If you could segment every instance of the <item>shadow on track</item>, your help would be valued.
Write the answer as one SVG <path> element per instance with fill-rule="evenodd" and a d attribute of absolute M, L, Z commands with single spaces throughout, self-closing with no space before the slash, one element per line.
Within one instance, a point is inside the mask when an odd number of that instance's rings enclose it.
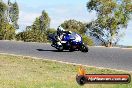
<path fill-rule="evenodd" d="M 68 51 L 63 51 L 53 50 L 49 50 L 39 49 L 35 49 L 38 51 L 46 51 L 57 52 L 70 52 Z"/>

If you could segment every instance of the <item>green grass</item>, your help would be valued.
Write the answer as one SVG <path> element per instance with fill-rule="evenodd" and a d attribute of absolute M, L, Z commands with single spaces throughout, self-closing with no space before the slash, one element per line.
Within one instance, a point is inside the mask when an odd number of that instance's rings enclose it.
<path fill-rule="evenodd" d="M 132 46 L 127 46 L 127 48 L 132 48 Z"/>
<path fill-rule="evenodd" d="M 132 83 L 128 84 L 87 84 L 83 86 L 78 85 L 76 82 L 75 77 L 78 71 L 79 66 L 74 65 L 70 65 L 62 63 L 55 62 L 42 60 L 35 60 L 31 58 L 23 57 L 19 57 L 7 55 L 0 55 L 0 88 L 132 88 Z M 102 74 L 109 73 L 126 73 L 124 72 L 118 71 L 106 69 L 100 69 L 89 67 L 83 67 L 86 68 L 87 73 L 104 73 Z"/>

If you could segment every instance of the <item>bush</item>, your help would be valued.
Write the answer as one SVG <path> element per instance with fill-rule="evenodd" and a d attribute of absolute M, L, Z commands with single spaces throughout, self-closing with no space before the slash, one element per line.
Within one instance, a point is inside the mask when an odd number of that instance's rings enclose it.
<path fill-rule="evenodd" d="M 47 33 L 47 35 L 55 33 L 57 30 L 53 28 L 51 28 L 46 31 Z"/>
<path fill-rule="evenodd" d="M 88 45 L 91 46 L 93 46 L 94 43 L 92 39 L 85 35 L 82 35 L 83 42 Z"/>
<path fill-rule="evenodd" d="M 46 33 L 43 33 L 39 31 L 34 31 L 36 32 L 32 31 L 29 30 L 29 31 L 22 32 L 17 34 L 16 37 L 17 40 L 21 40 L 25 42 L 47 42 L 47 38 Z"/>

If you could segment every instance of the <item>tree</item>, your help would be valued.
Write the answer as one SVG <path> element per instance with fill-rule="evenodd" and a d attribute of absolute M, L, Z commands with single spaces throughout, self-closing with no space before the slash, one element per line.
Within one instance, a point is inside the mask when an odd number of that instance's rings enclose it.
<path fill-rule="evenodd" d="M 30 27 L 33 29 L 30 30 L 36 31 L 38 31 L 36 30 L 40 31 L 40 22 L 38 16 L 33 23 L 34 24 Z"/>
<path fill-rule="evenodd" d="M 40 24 L 40 30 L 42 31 L 46 31 L 50 26 L 50 17 L 49 17 L 47 12 L 44 10 L 43 9 L 42 14 L 39 18 Z"/>
<path fill-rule="evenodd" d="M 85 34 L 86 32 L 86 24 L 83 23 L 79 21 L 73 20 L 65 20 L 67 21 L 63 21 L 65 22 L 60 25 L 64 28 L 64 29 L 76 32 L 80 34 Z"/>
<path fill-rule="evenodd" d="M 13 3 L 10 2 L 10 0 L 8 0 L 8 11 L 9 19 L 8 17 L 9 22 L 11 22 L 15 28 L 16 29 L 20 28 L 19 27 L 18 25 L 19 13 L 19 8 L 17 2 Z"/>
<path fill-rule="evenodd" d="M 91 0 L 87 3 L 87 7 L 90 12 L 92 11 L 96 11 L 97 15 L 97 19 L 91 23 L 86 26 L 89 27 L 90 31 L 92 31 L 95 36 L 100 39 L 102 39 L 105 35 L 105 43 L 106 43 L 111 46 L 112 46 L 113 43 L 116 43 L 114 42 L 120 38 L 116 36 L 119 36 L 119 33 L 120 29 L 125 28 L 126 28 L 129 20 L 130 20 L 130 16 L 132 12 L 132 4 L 131 0 Z"/>
<path fill-rule="evenodd" d="M 47 31 L 47 36 L 50 34 L 56 33 L 56 29 L 52 28 L 49 28 Z"/>
<path fill-rule="evenodd" d="M 33 21 L 32 29 L 35 30 L 33 31 L 38 30 L 42 32 L 45 33 L 46 31 L 50 26 L 50 17 L 49 17 L 47 12 L 46 11 L 42 11 L 42 15 L 36 18 L 34 22 Z"/>
<path fill-rule="evenodd" d="M 42 15 L 38 17 L 36 17 L 36 18 L 32 25 L 31 26 L 27 26 L 25 31 L 17 34 L 16 38 L 18 39 L 16 40 L 21 40 L 27 42 L 47 42 L 47 34 L 52 30 L 48 30 L 50 26 L 50 17 L 49 17 L 47 12 L 43 11 L 42 10 Z"/>
<path fill-rule="evenodd" d="M 18 24 L 19 14 L 19 10 L 17 2 L 13 3 L 12 3 L 9 1 L 7 1 L 11 3 L 8 3 L 9 9 L 8 8 L 9 15 L 8 13 L 10 21 L 17 30 L 19 28 Z"/>
<path fill-rule="evenodd" d="M 5 13 L 7 9 L 7 8 L 6 4 L 1 1 L 0 4 L 0 20 L 5 20 Z"/>
<path fill-rule="evenodd" d="M 7 13 L 8 7 L 2 0 L 0 3 L 0 39 L 3 40 L 9 39 L 8 40 L 14 39 L 15 35 L 15 29 L 12 24 L 9 23 L 7 19 Z"/>
<path fill-rule="evenodd" d="M 88 45 L 90 46 L 94 45 L 94 43 L 92 39 L 86 35 L 82 35 L 83 42 Z"/>
<path fill-rule="evenodd" d="M 10 40 L 15 38 L 15 28 L 13 27 L 14 26 L 8 23 L 7 24 L 6 22 L 5 28 L 4 32 L 5 30 L 4 36 L 4 40 Z"/>
<path fill-rule="evenodd" d="M 0 34 L 0 40 L 10 40 L 15 38 L 15 29 L 11 24 L 3 22 L 0 22 L 0 29 L 1 27 Z"/>

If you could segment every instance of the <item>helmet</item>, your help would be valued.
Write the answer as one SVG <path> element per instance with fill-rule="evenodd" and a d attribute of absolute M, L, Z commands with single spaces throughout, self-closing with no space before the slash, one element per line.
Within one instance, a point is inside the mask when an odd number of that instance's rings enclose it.
<path fill-rule="evenodd" d="M 60 35 L 58 36 L 62 35 L 65 30 L 60 26 L 57 28 L 57 35 Z"/>
<path fill-rule="evenodd" d="M 60 25 L 57 30 L 58 32 L 62 32 L 65 31 Z"/>

